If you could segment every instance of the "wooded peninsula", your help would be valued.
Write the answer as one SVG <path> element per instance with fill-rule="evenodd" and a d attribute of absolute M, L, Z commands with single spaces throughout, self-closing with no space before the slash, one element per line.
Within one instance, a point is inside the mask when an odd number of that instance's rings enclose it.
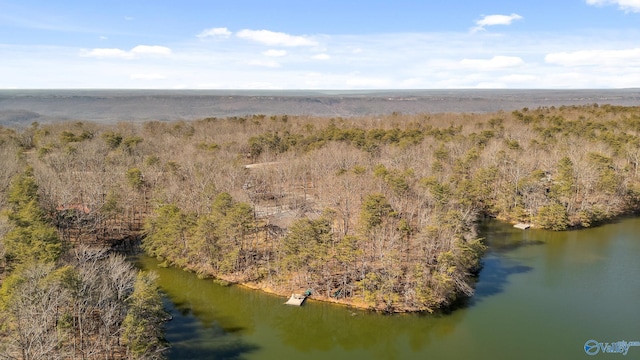
<path fill-rule="evenodd" d="M 90 122 L 34 123 L 24 128 L 0 128 L 0 206 L 4 209 L 0 226 L 0 264 L 2 284 L 0 291 L 0 336 L 6 353 L 22 351 L 27 338 L 54 339 L 40 348 L 66 355 L 126 354 L 144 357 L 163 348 L 158 328 L 164 319 L 152 274 L 136 274 L 130 264 L 106 249 L 138 246 L 167 266 L 176 266 L 220 282 L 238 283 L 286 296 L 311 289 L 313 298 L 388 312 L 424 311 L 431 312 L 447 308 L 459 298 L 471 296 L 485 247 L 477 232 L 478 221 L 488 217 L 557 231 L 592 226 L 640 210 L 640 107 L 595 105 L 544 107 L 506 112 L 484 113 L 394 114 L 344 118 L 253 115 L 183 121 L 105 124 Z M 29 334 L 28 320 L 43 334 Z"/>

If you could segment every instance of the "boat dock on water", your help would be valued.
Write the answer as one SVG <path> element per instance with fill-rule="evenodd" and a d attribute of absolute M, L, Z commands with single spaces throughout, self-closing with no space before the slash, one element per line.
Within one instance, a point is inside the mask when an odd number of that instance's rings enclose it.
<path fill-rule="evenodd" d="M 306 296 L 301 294 L 292 294 L 288 301 L 285 304 L 289 305 L 300 306 L 302 305 L 306 298 Z"/>
<path fill-rule="evenodd" d="M 300 306 L 303 304 L 307 297 L 308 297 L 312 294 L 311 290 L 307 290 L 304 294 L 292 294 L 288 301 L 284 303 L 287 305 Z"/>

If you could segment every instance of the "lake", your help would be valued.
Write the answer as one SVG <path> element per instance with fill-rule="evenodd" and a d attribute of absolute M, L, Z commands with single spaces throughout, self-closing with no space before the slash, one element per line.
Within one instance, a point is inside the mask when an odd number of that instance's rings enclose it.
<path fill-rule="evenodd" d="M 476 287 L 476 295 L 448 314 L 413 314 L 385 315 L 309 300 L 301 307 L 284 306 L 286 299 L 237 286 L 224 287 L 174 268 L 158 268 L 155 260 L 147 257 L 140 260 L 141 266 L 158 272 L 160 286 L 166 295 L 164 304 L 174 319 L 167 323 L 167 338 L 172 346 L 170 359 L 283 359 L 287 358 L 322 359 L 516 359 L 585 359 L 585 342 L 592 339 L 603 343 L 640 340 L 640 218 L 634 218 L 585 230 L 562 232 L 514 229 L 510 225 L 491 220 L 481 225 L 481 233 L 489 247 Z M 627 358 L 640 358 L 640 347 L 630 347 Z M 603 354 L 601 350 L 599 356 L 616 357 L 621 354 Z"/>

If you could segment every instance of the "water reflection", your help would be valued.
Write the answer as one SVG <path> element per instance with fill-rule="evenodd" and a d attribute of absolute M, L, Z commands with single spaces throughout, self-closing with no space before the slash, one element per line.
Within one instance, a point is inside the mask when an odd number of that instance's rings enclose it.
<path fill-rule="evenodd" d="M 386 354 L 397 353 L 398 337 L 406 337 L 414 350 L 424 349 L 432 340 L 446 335 L 447 331 L 440 333 L 436 330 L 442 330 L 447 328 L 435 329 L 434 317 L 428 317 L 420 321 L 416 321 L 421 315 L 384 315 L 338 308 L 327 304 L 309 304 L 303 309 L 289 309 L 286 314 L 280 314 L 272 317 L 269 325 L 278 330 L 280 337 L 285 344 L 306 353 L 313 351 L 326 351 L 337 347 L 345 350 L 366 349 L 384 349 Z M 455 323 L 461 320 L 462 316 L 450 317 L 450 329 L 455 327 Z"/>
<path fill-rule="evenodd" d="M 511 225 L 492 220 L 481 222 L 479 229 L 480 235 L 484 237 L 486 246 L 487 244 L 491 252 L 502 254 L 524 246 L 532 246 L 545 244 L 545 240 L 540 238 L 540 231 L 531 229 L 525 230 L 516 229 Z"/>
<path fill-rule="evenodd" d="M 492 253 L 488 253 L 483 260 L 483 267 L 475 288 L 475 294 L 467 303 L 469 307 L 477 304 L 488 297 L 498 295 L 504 291 L 509 281 L 509 277 L 512 275 L 525 273 L 534 269 L 532 267 L 516 263 L 516 262 L 500 257 Z"/>
<path fill-rule="evenodd" d="M 173 318 L 167 325 L 167 339 L 171 345 L 171 358 L 178 359 L 238 359 L 243 358 L 248 354 L 258 349 L 256 345 L 249 344 L 239 336 L 235 336 L 230 329 L 225 329 L 215 324 L 204 326 L 202 322 L 192 314 L 185 315 L 183 311 L 176 309 L 170 301 L 165 300 L 165 308 L 169 310 Z"/>

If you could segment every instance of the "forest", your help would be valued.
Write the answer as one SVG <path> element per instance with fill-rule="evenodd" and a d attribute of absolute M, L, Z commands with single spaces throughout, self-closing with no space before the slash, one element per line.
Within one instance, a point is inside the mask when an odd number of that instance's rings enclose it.
<path fill-rule="evenodd" d="M 28 165 L 25 170 L 13 176 L 6 194 L 6 205 L 2 227 L 2 285 L 0 289 L 0 358 L 15 359 L 112 358 L 162 358 L 165 347 L 163 343 L 162 324 L 166 318 L 153 274 L 134 271 L 133 266 L 120 255 L 110 252 L 108 247 L 61 241 L 56 227 L 39 203 L 39 189 L 32 170 Z"/>
<path fill-rule="evenodd" d="M 74 351 L 90 352 L 86 338 L 100 338 L 105 347 L 130 346 L 132 333 L 157 338 L 151 329 L 133 331 L 135 300 L 125 300 L 154 287 L 150 274 L 133 275 L 127 263 L 108 249 L 138 245 L 165 266 L 176 266 L 222 283 L 238 283 L 285 296 L 311 289 L 313 298 L 388 312 L 433 312 L 450 307 L 456 300 L 474 295 L 474 283 L 485 247 L 477 231 L 479 221 L 490 218 L 556 231 L 594 226 L 640 210 L 640 107 L 592 105 L 527 108 L 511 112 L 477 113 L 392 114 L 349 118 L 281 115 L 253 115 L 183 121 L 105 124 L 89 122 L 34 123 L 24 128 L 1 128 L 0 206 L 5 209 L 0 226 L 3 283 L 0 298 L 3 316 L 0 336 L 13 339 L 17 350 L 22 333 L 10 325 L 23 315 L 26 292 L 65 288 L 63 305 L 44 302 L 32 306 L 51 306 L 61 313 L 57 319 L 41 320 Z M 82 317 L 88 307 L 104 314 L 111 305 L 117 315 L 86 331 Z M 117 272 L 94 269 L 111 266 L 126 268 L 121 279 L 100 278 Z M 154 296 L 140 297 L 138 305 Z"/>

